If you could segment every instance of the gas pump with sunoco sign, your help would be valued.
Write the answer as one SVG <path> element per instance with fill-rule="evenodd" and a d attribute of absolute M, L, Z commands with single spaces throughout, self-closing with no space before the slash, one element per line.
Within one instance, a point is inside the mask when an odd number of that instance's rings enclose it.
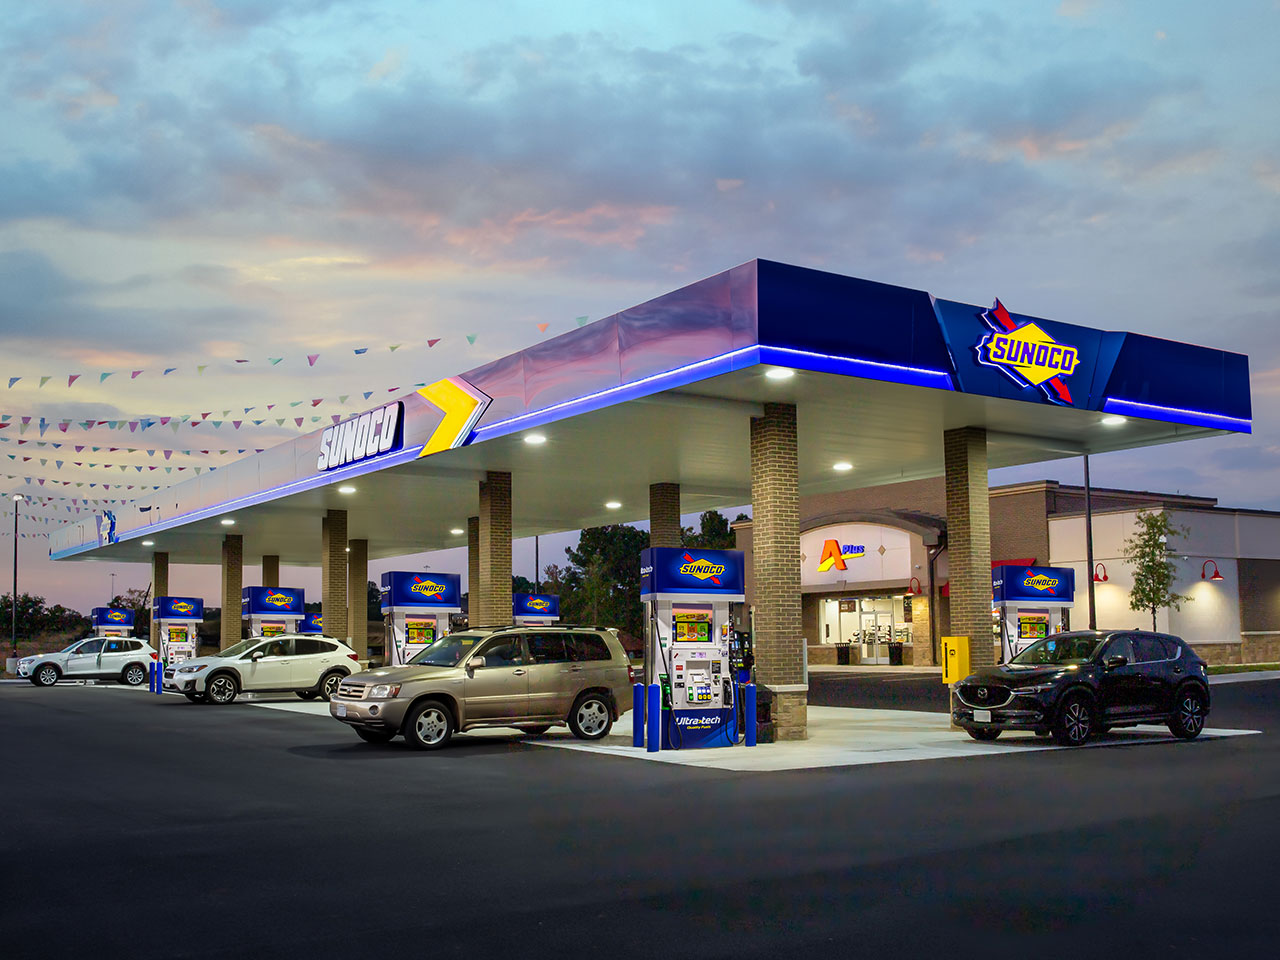
<path fill-rule="evenodd" d="M 305 596 L 303 588 L 292 588 L 251 586 L 242 590 L 242 617 L 249 621 L 249 632 L 251 637 L 268 637 L 297 632 L 299 623 L 305 615 Z"/>
<path fill-rule="evenodd" d="M 513 622 L 518 626 L 551 624 L 560 621 L 560 612 L 559 597 L 555 595 L 533 594 L 513 594 Z"/>
<path fill-rule="evenodd" d="M 1069 629 L 1069 612 L 1074 600 L 1074 569 L 1068 568 L 1017 566 L 997 566 L 992 569 L 993 612 L 1001 645 L 1001 662 L 1007 662 L 1036 641 L 1054 633 Z"/>
<path fill-rule="evenodd" d="M 404 665 L 417 654 L 448 633 L 449 615 L 461 612 L 460 599 L 460 574 L 402 572 L 392 571 L 381 576 L 381 609 L 386 623 L 386 649 L 384 660 L 387 665 Z"/>
<path fill-rule="evenodd" d="M 645 662 L 646 682 L 661 686 L 661 745 L 663 749 L 730 746 L 737 742 L 738 685 L 732 675 L 730 655 L 731 633 L 730 604 L 744 600 L 742 552 L 671 548 L 651 548 L 641 552 L 641 599 L 646 609 Z"/>
<path fill-rule="evenodd" d="M 94 637 L 131 637 L 134 626 L 134 611 L 128 608 L 96 607 L 91 610 L 91 624 Z"/>
<path fill-rule="evenodd" d="M 323 634 L 323 616 L 321 612 L 315 611 L 306 613 L 299 625 L 298 629 L 298 633 L 303 634 L 318 635 Z"/>
<path fill-rule="evenodd" d="M 157 625 L 161 661 L 167 665 L 173 665 L 197 655 L 199 641 L 197 630 L 204 617 L 203 599 L 199 598 L 166 596 L 160 596 L 153 599 L 152 616 Z"/>

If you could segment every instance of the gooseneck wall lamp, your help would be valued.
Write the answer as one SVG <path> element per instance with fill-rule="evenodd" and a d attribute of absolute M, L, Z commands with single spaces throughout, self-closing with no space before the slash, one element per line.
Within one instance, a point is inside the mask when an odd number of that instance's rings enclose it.
<path fill-rule="evenodd" d="M 1205 561 L 1202 565 L 1201 580 L 1220 581 L 1225 580 L 1218 568 L 1215 560 L 1210 559 Z M 1207 571 L 1212 566 L 1212 573 Z"/>
<path fill-rule="evenodd" d="M 1107 582 L 1109 579 L 1104 562 L 1099 562 L 1095 564 L 1092 577 L 1093 582 L 1098 583 L 1103 582 Z"/>

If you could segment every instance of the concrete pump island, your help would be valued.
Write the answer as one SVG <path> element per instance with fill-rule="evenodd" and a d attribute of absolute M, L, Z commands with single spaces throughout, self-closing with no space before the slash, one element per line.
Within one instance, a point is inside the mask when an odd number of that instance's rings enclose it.
<path fill-rule="evenodd" d="M 369 561 L 466 544 L 472 626 L 557 623 L 552 599 L 512 597 L 512 539 L 621 522 L 649 521 L 651 550 L 645 555 L 645 681 L 646 748 L 806 740 L 809 648 L 831 631 L 854 630 L 855 661 L 937 664 L 947 649 L 937 617 L 943 578 L 920 548 L 865 528 L 806 539 L 800 500 L 936 477 L 945 483 L 947 635 L 966 639 L 971 669 L 987 667 L 1068 625 L 1076 629 L 1089 620 L 1081 583 L 1039 557 L 992 557 L 989 469 L 1251 431 L 1248 357 L 1221 350 L 1034 316 L 1035 304 L 963 304 L 916 290 L 757 259 L 401 397 L 374 409 L 53 533 L 51 555 L 61 561 L 150 562 L 156 596 L 169 598 L 168 564 L 221 564 L 222 648 L 241 643 L 240 606 L 257 636 L 296 630 L 304 599 L 279 584 L 279 565 L 321 566 L 322 631 L 367 661 L 366 588 Z M 458 571 L 450 575 L 389 573 L 383 580 L 390 666 L 406 665 L 446 636 L 461 591 Z M 680 514 L 750 503 L 749 553 L 682 549 Z M 860 564 L 885 595 L 817 601 L 811 575 L 838 578 Z M 185 652 L 192 607 L 215 598 L 181 598 L 153 621 L 153 639 Z M 263 584 L 243 583 L 244 559 L 263 564 Z M 922 512 L 915 529 L 927 536 L 931 520 Z M 993 563 L 1003 579 L 993 597 Z M 633 703 L 613 703 L 614 720 Z"/>

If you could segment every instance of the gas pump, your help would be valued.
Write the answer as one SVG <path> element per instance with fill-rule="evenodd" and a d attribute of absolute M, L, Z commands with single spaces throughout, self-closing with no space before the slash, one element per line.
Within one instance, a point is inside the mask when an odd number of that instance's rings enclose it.
<path fill-rule="evenodd" d="M 96 607 L 91 610 L 91 624 L 94 637 L 131 637 L 134 626 L 134 611 L 128 608 Z"/>
<path fill-rule="evenodd" d="M 449 614 L 460 613 L 460 575 L 391 571 L 381 576 L 381 608 L 386 624 L 387 648 L 385 656 L 387 665 L 403 665 L 419 652 L 449 632 Z"/>
<path fill-rule="evenodd" d="M 249 621 L 249 632 L 251 637 L 268 637 L 297 632 L 298 626 L 305 614 L 305 598 L 303 588 L 276 588 L 253 586 L 244 588 L 242 592 L 242 617 Z"/>
<path fill-rule="evenodd" d="M 152 616 L 157 625 L 161 660 L 165 665 L 173 665 L 197 655 L 199 642 L 197 629 L 204 616 L 203 600 L 199 598 L 161 596 L 153 599 Z"/>
<path fill-rule="evenodd" d="M 513 621 L 517 626 L 550 624 L 560 621 L 559 597 L 555 595 L 531 594 L 513 594 Z"/>
<path fill-rule="evenodd" d="M 999 566 L 992 569 L 993 613 L 1001 646 L 1001 662 L 1007 662 L 1037 640 L 1069 628 L 1069 611 L 1074 601 L 1074 570 L 1070 568 Z"/>
<path fill-rule="evenodd" d="M 743 554 L 738 551 L 717 551 L 677 548 L 651 548 L 641 552 L 641 599 L 646 609 L 645 660 L 646 682 L 661 687 L 661 747 L 667 749 L 731 746 L 737 742 L 738 684 L 732 671 L 730 603 L 743 601 Z"/>

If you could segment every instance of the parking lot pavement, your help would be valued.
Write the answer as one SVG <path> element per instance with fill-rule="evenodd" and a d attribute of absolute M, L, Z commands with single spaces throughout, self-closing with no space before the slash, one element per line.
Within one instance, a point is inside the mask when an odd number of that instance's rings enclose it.
<path fill-rule="evenodd" d="M 435 754 L 361 743 L 330 718 L 242 703 L 217 708 L 139 692 L 77 687 L 0 689 L 8 817 L 0 838 L 0 949 L 5 957 L 478 957 L 747 957 L 834 956 L 935 957 L 976 952 L 1035 957 L 1106 954 L 1162 957 L 1271 956 L 1280 928 L 1272 903 L 1280 876 L 1280 682 L 1215 689 L 1214 726 L 1265 731 L 1260 735 L 1135 748 L 1042 751 L 760 774 L 631 761 L 574 750 L 546 749 L 518 736 L 468 737 Z"/>

